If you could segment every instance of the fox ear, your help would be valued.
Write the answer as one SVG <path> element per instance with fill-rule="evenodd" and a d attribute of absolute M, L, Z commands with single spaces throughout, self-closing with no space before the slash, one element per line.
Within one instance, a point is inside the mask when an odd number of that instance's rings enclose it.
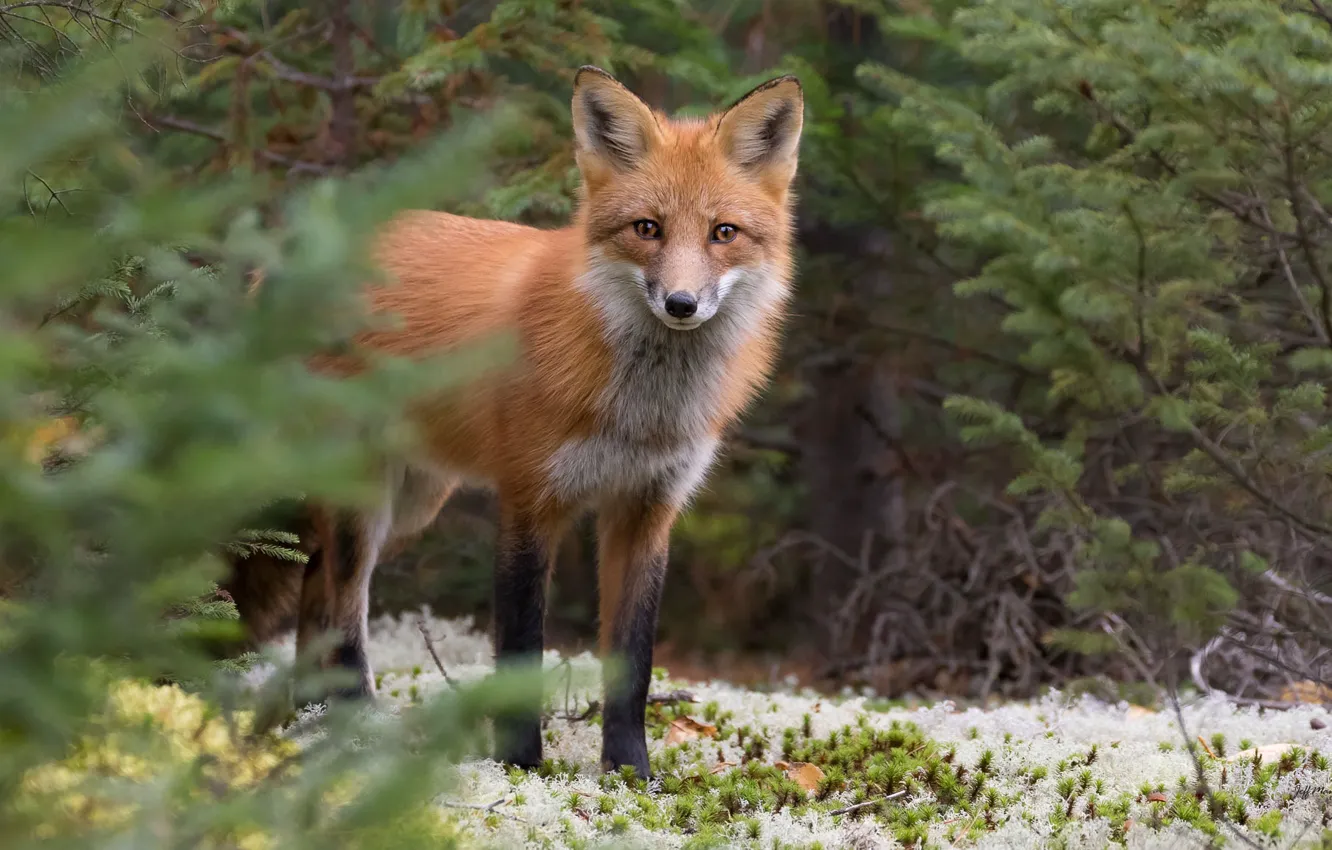
<path fill-rule="evenodd" d="M 657 138 L 657 122 L 649 107 L 640 99 L 603 70 L 592 66 L 582 66 L 575 77 L 572 107 L 572 114 L 579 166 L 586 172 L 588 166 L 608 166 L 617 170 L 632 169 L 641 161 Z"/>
<path fill-rule="evenodd" d="M 723 113 L 717 127 L 717 135 L 724 151 L 738 165 L 776 187 L 784 188 L 794 176 L 803 121 L 803 91 L 797 77 L 787 75 L 764 83 L 739 100 Z"/>

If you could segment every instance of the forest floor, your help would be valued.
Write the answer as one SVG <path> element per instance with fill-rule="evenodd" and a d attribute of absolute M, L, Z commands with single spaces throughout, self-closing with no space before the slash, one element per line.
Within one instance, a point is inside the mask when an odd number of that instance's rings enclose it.
<path fill-rule="evenodd" d="M 1279 712 L 1240 707 L 1217 698 L 1193 698 L 1161 711 L 1051 693 L 1039 700 L 964 710 L 947 701 L 908 710 L 866 697 L 831 697 L 806 690 L 758 691 L 719 682 L 679 682 L 658 671 L 652 692 L 676 697 L 649 710 L 649 746 L 656 776 L 650 785 L 599 773 L 600 718 L 587 707 L 600 696 L 599 663 L 589 654 L 566 659 L 548 651 L 545 663 L 566 681 L 557 691 L 545 735 L 547 764 L 534 774 L 508 770 L 490 760 L 465 761 L 456 772 L 457 783 L 438 799 L 441 816 L 459 822 L 477 847 L 634 847 L 889 848 L 894 847 L 1063 848 L 1332 847 L 1332 766 L 1332 713 L 1325 706 L 1303 705 Z M 382 680 L 377 711 L 398 713 L 456 683 L 477 680 L 493 669 L 489 638 L 466 620 L 438 620 L 427 612 L 374 621 L 369 655 Z M 433 659 L 419 625 L 423 622 L 439 660 Z"/>

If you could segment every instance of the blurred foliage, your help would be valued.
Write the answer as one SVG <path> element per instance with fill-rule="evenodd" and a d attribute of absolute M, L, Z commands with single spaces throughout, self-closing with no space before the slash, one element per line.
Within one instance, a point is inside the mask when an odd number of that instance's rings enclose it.
<path fill-rule="evenodd" d="M 173 681 L 203 700 L 200 719 L 246 707 L 257 721 L 228 732 L 259 758 L 287 707 L 286 685 L 242 697 L 201 647 L 235 630 L 234 608 L 214 593 L 222 552 L 244 549 L 299 563 L 293 542 L 256 524 L 256 508 L 301 493 L 343 503 L 362 497 L 368 460 L 411 439 L 394 413 L 405 394 L 476 364 L 436 370 L 387 363 L 356 380 L 325 381 L 303 368 L 308 355 L 338 344 L 356 327 L 364 235 L 400 207 L 425 207 L 552 226 L 567 222 L 577 195 L 567 110 L 572 73 L 584 62 L 610 69 L 657 108 L 696 113 L 721 106 L 777 72 L 798 73 L 808 102 L 800 172 L 798 297 L 775 382 L 729 441 L 724 459 L 675 533 L 661 638 L 682 648 L 818 658 L 800 673 L 879 689 L 1022 694 L 1075 677 L 1178 678 L 1192 656 L 1212 683 L 1259 697 L 1271 694 L 1273 658 L 1317 680 L 1317 643 L 1290 637 L 1327 632 L 1327 415 L 1321 375 L 1329 360 L 1326 156 L 1321 145 L 1332 34 L 1316 3 L 1004 2 L 561 0 L 126 3 L 79 0 L 0 6 L 0 194 L 0 617 L 0 801 L 0 835 L 31 835 L 22 783 L 108 754 L 114 692 L 149 706 L 196 698 L 140 684 Z M 255 834 L 284 846 L 376 845 L 371 831 L 388 816 L 422 822 L 419 844 L 451 842 L 450 828 L 421 805 L 441 787 L 436 768 L 470 739 L 488 692 L 430 704 L 401 728 L 369 730 L 342 716 L 327 722 L 389 743 L 371 752 L 316 749 L 298 773 L 266 773 L 257 787 L 209 781 L 205 751 L 182 751 L 145 782 L 108 776 L 72 793 L 138 807 L 120 824 L 71 823 L 131 835 L 164 817 L 182 846 L 221 846 Z M 488 614 L 493 538 L 484 499 L 447 508 L 429 535 L 379 569 L 378 607 Z M 585 525 L 563 547 L 551 605 L 551 631 L 576 642 L 594 633 L 594 547 Z M 182 731 L 162 727 L 124 738 L 129 749 L 154 754 Z M 363 804 L 324 804 L 355 773 Z M 249 273 L 261 266 L 267 282 L 251 296 Z"/>
<path fill-rule="evenodd" d="M 429 701 L 392 724 L 334 707 L 316 721 L 326 735 L 295 751 L 273 735 L 290 711 L 337 676 L 285 664 L 257 692 L 217 668 L 197 638 L 235 633 L 235 608 L 215 591 L 223 549 L 252 546 L 288 558 L 290 540 L 246 524 L 257 508 L 297 492 L 348 505 L 372 492 L 372 460 L 411 441 L 397 414 L 404 398 L 495 362 L 492 347 L 442 364 L 382 363 L 353 379 L 330 379 L 307 369 L 309 356 L 342 343 L 364 322 L 355 294 L 366 278 L 364 236 L 403 206 L 445 204 L 485 189 L 495 149 L 526 132 L 521 110 L 458 117 L 434 139 L 393 164 L 276 193 L 267 175 L 241 164 L 198 174 L 178 165 L 189 156 L 144 126 L 181 96 L 179 70 L 188 63 L 198 29 L 218 9 L 22 4 L 0 10 L 12 32 L 0 93 L 0 342 L 0 571 L 6 596 L 0 611 L 0 831 L 6 846 L 378 847 L 386 824 L 420 825 L 393 833 L 395 846 L 440 846 L 453 832 L 430 802 L 446 785 L 446 765 L 479 745 L 485 712 L 531 688 L 529 683 L 496 680 Z M 269 274 L 264 288 L 251 295 L 246 274 L 259 265 Z"/>

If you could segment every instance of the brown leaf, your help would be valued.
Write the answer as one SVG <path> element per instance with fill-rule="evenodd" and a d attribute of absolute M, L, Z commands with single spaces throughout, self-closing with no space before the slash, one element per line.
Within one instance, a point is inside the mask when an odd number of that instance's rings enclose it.
<path fill-rule="evenodd" d="M 715 775 L 723 772 L 728 768 L 736 766 L 736 763 L 723 760 L 717 763 L 710 769 L 710 773 Z"/>
<path fill-rule="evenodd" d="M 714 725 L 702 723 L 690 717 L 686 716 L 672 721 L 665 738 L 665 745 L 672 745 L 704 737 L 711 738 L 716 737 L 717 730 Z"/>
<path fill-rule="evenodd" d="M 787 765 L 784 769 L 787 776 L 802 788 L 809 792 L 816 791 L 825 774 L 819 767 L 811 763 L 795 762 Z"/>
<path fill-rule="evenodd" d="M 1163 792 L 1154 792 L 1148 795 L 1147 800 L 1150 802 L 1168 802 L 1168 798 Z"/>
<path fill-rule="evenodd" d="M 1332 687 L 1306 680 L 1294 683 L 1285 687 L 1280 694 L 1279 699 L 1286 702 L 1311 703 L 1315 704 L 1332 703 Z"/>

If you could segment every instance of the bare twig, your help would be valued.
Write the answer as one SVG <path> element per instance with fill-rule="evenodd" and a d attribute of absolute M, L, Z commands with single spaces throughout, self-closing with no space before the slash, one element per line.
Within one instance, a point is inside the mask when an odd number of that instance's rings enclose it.
<path fill-rule="evenodd" d="M 268 48 L 256 48 L 252 39 L 245 33 L 234 28 L 228 28 L 225 34 L 242 48 L 255 51 L 248 55 L 247 61 L 258 58 L 268 65 L 274 76 L 285 81 L 331 92 L 360 88 L 372 88 L 380 82 L 381 77 L 364 77 L 349 75 L 338 77 L 327 77 L 299 70 L 278 59 Z"/>
<path fill-rule="evenodd" d="M 1292 584 L 1273 570 L 1269 569 L 1263 572 L 1263 577 L 1276 586 L 1288 593 L 1317 604 L 1326 605 L 1332 605 L 1332 597 L 1312 589 L 1300 589 Z"/>
<path fill-rule="evenodd" d="M 427 629 L 423 619 L 418 618 L 418 630 L 421 634 L 426 647 L 439 672 L 449 686 L 456 689 L 458 686 L 455 680 L 450 677 L 434 647 L 432 639 Z"/>
<path fill-rule="evenodd" d="M 1280 239 L 1272 239 L 1286 280 L 1297 302 L 1309 321 L 1316 335 L 1324 345 L 1332 343 L 1326 324 L 1320 320 L 1305 296 L 1294 274 L 1293 269 L 1286 251 Z M 1265 206 L 1260 209 L 1264 221 L 1269 230 L 1275 230 Z"/>
<path fill-rule="evenodd" d="M 1187 751 L 1193 764 L 1196 784 L 1195 793 L 1202 799 L 1210 798 L 1211 792 L 1204 767 L 1198 755 L 1195 739 L 1189 734 L 1178 695 L 1177 684 L 1172 677 L 1167 687 L 1167 694 L 1180 732 L 1184 740 Z M 1229 822 L 1223 822 L 1234 836 L 1249 847 L 1257 848 L 1261 846 L 1251 838 L 1235 829 Z M 1198 741 L 1202 740 L 1200 736 L 1196 736 Z"/>
<path fill-rule="evenodd" d="M 981 349 L 970 346 L 924 330 L 904 327 L 884 321 L 876 321 L 875 328 L 889 334 L 916 339 L 954 351 L 964 358 L 975 358 L 1032 377 L 1043 377 L 1043 374 L 1025 365 Z"/>
<path fill-rule="evenodd" d="M 666 693 L 650 694 L 647 697 L 647 705 L 667 705 L 681 703 L 692 703 L 696 701 L 693 693 L 683 690 L 674 690 Z"/>
<path fill-rule="evenodd" d="M 439 801 L 438 805 L 450 808 L 478 811 L 487 814 L 494 814 L 511 819 L 520 823 L 527 823 L 521 818 L 508 812 L 500 811 L 498 807 L 511 801 L 511 797 L 505 797 L 488 804 L 477 804 L 449 801 Z"/>
<path fill-rule="evenodd" d="M 1320 290 L 1321 317 L 1324 331 L 1322 335 L 1325 340 L 1332 340 L 1332 290 L 1322 268 L 1314 242 L 1305 219 L 1299 181 L 1296 168 L 1293 132 L 1289 112 L 1283 109 L 1283 132 L 1284 138 L 1283 151 L 1288 198 L 1300 245 L 1307 264 Z"/>
<path fill-rule="evenodd" d="M 168 115 L 147 115 L 142 118 L 151 130 L 170 129 L 201 136 L 224 144 L 228 142 L 227 136 L 223 133 L 188 120 Z M 299 160 L 265 149 L 260 149 L 255 152 L 259 157 L 272 163 L 288 167 L 291 172 L 305 172 L 322 175 L 330 172 L 329 167 L 322 164 Z"/>
<path fill-rule="evenodd" d="M 1330 25 L 1332 25 L 1332 12 L 1329 11 L 1320 0 L 1310 0 L 1311 7 L 1314 11 L 1315 15 Z"/>
<path fill-rule="evenodd" d="M 834 816 L 841 815 L 853 812 L 904 796 L 908 791 L 902 790 L 889 795 L 871 800 L 851 805 L 829 812 L 829 816 Z"/>
<path fill-rule="evenodd" d="M 1229 453 L 1209 437 L 1192 422 L 1187 422 L 1186 432 L 1197 446 L 1237 483 L 1243 489 L 1271 510 L 1288 520 L 1295 526 L 1308 533 L 1316 535 L 1325 540 L 1332 536 L 1332 527 L 1298 513 L 1258 485 Z M 1173 396 L 1160 378 L 1150 371 L 1143 360 L 1135 357 L 1128 360 L 1151 383 L 1162 397 L 1169 398 Z"/>
<path fill-rule="evenodd" d="M 553 716 L 559 719 L 565 720 L 569 722 L 582 722 L 587 720 L 596 715 L 600 710 L 601 706 L 599 701 L 595 700 L 591 700 L 585 710 L 575 715 L 567 710 Z"/>

